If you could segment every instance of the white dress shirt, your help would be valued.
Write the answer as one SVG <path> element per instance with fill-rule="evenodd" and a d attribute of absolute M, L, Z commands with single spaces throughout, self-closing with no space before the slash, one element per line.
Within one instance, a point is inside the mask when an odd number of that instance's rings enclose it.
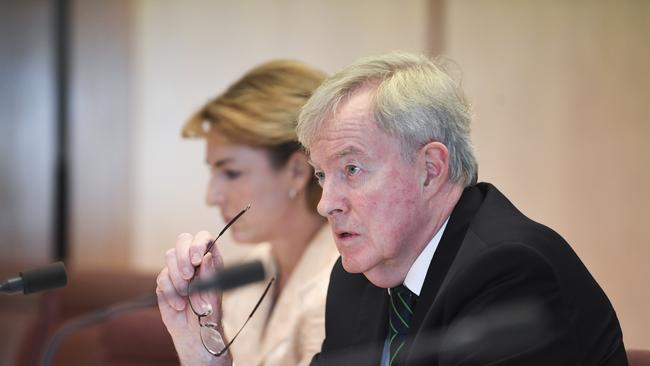
<path fill-rule="evenodd" d="M 431 261 L 439 244 L 450 217 L 448 217 L 441 227 L 419 255 L 414 262 L 408 272 L 402 284 L 410 290 L 410 291 L 419 296 L 421 292 Z M 389 350 L 388 341 L 386 338 L 382 354 L 381 365 L 384 366 L 389 366 Z M 389 295 L 390 293 L 390 289 L 388 289 Z"/>

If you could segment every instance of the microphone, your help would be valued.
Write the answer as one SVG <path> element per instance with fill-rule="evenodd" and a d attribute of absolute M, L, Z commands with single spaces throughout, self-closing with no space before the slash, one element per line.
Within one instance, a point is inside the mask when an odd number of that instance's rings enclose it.
<path fill-rule="evenodd" d="M 41 291 L 63 287 L 67 285 L 67 276 L 63 262 L 56 262 L 51 264 L 37 268 L 25 271 L 19 273 L 19 276 L 9 279 L 0 284 L 0 293 L 13 294 L 20 292 L 24 294 L 29 294 Z"/>
<path fill-rule="evenodd" d="M 204 291 L 214 289 L 218 289 L 224 291 L 242 286 L 265 279 L 265 270 L 262 263 L 259 261 L 252 261 L 254 262 L 245 263 L 227 268 L 219 271 L 216 274 L 209 278 L 203 279 L 196 279 L 191 285 L 189 289 L 191 293 Z"/>

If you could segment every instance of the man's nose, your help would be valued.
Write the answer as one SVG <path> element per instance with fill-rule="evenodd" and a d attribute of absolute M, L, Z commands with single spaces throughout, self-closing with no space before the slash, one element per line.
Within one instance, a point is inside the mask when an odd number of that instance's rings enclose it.
<path fill-rule="evenodd" d="M 317 210 L 320 215 L 324 217 L 329 217 L 346 212 L 347 205 L 343 193 L 340 188 L 335 186 L 332 182 L 326 182 L 323 185 L 321 198 L 317 206 Z"/>

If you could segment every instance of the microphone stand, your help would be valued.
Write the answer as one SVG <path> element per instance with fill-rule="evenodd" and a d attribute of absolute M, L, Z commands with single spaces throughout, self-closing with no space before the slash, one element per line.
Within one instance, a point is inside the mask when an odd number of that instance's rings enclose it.
<path fill-rule="evenodd" d="M 51 366 L 54 355 L 64 339 L 74 332 L 80 329 L 100 322 L 119 314 L 133 310 L 157 306 L 157 296 L 148 294 L 132 300 L 122 302 L 81 315 L 68 321 L 54 333 L 48 344 L 42 360 L 42 366 Z"/>

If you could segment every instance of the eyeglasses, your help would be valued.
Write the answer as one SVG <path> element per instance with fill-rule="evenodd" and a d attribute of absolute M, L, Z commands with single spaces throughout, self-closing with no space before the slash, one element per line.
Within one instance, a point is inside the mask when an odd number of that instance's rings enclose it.
<path fill-rule="evenodd" d="M 200 328 L 200 338 L 204 347 L 208 352 L 217 357 L 221 356 L 226 353 L 237 337 L 241 332 L 257 310 L 274 282 L 275 278 L 271 278 L 260 298 L 252 310 L 250 314 L 242 326 L 226 345 L 224 341 L 218 326 L 216 323 L 208 321 L 206 318 L 212 314 L 212 309 L 202 312 L 197 310 L 198 306 L 192 302 L 192 296 L 188 297 L 189 303 L 192 310 L 197 317 Z M 218 239 L 226 230 L 250 208 L 249 205 L 227 223 L 218 235 L 207 247 L 204 253 L 204 257 L 210 251 Z M 192 294 L 192 284 L 197 275 L 200 265 L 194 267 L 194 274 L 188 283 L 187 293 Z"/>

